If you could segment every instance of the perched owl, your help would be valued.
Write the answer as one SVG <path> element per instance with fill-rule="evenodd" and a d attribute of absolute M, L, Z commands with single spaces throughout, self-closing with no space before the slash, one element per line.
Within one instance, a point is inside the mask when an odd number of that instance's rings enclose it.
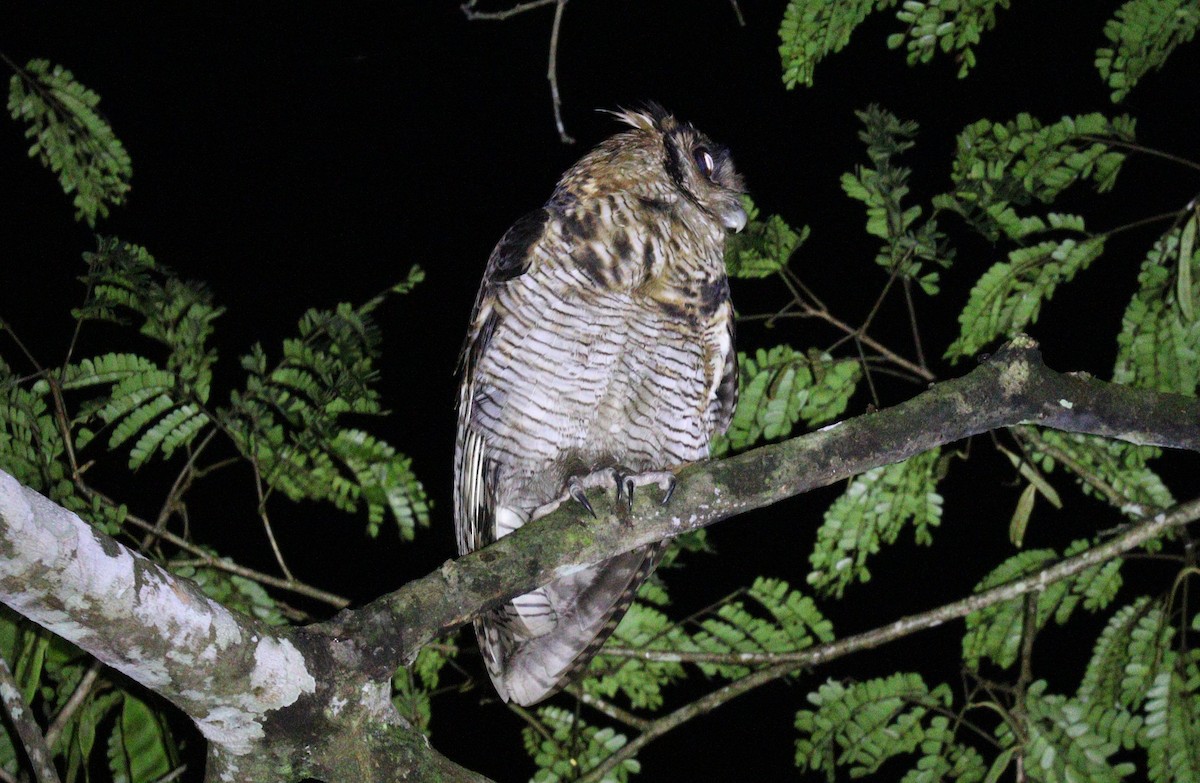
<path fill-rule="evenodd" d="M 739 198 L 744 188 L 726 150 L 654 104 L 643 110 L 614 113 L 631 128 L 606 140 L 567 171 L 544 207 L 521 218 L 508 230 L 489 257 L 464 350 L 455 461 L 455 522 L 460 555 L 483 547 L 573 498 L 591 512 L 585 489 L 615 485 L 617 500 L 630 504 L 635 487 L 659 484 L 667 500 L 674 485 L 673 468 L 708 458 L 711 438 L 727 428 L 737 397 L 737 364 L 733 344 L 733 315 L 723 257 L 726 232 L 741 230 L 747 219 Z M 636 549 L 552 582 L 486 613 L 474 623 L 486 667 L 501 697 L 525 706 L 557 692 L 596 653 L 625 612 L 637 588 L 659 562 L 661 543 Z"/>

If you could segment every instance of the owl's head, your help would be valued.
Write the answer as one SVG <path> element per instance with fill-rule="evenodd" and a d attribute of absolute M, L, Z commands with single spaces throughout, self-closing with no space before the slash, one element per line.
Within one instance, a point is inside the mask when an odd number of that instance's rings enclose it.
<path fill-rule="evenodd" d="M 740 200 L 745 187 L 741 176 L 736 172 L 728 149 L 714 142 L 689 123 L 680 121 L 657 103 L 648 103 L 638 110 L 620 110 L 611 113 L 633 129 L 607 140 L 596 152 L 634 181 L 625 181 L 625 187 L 647 187 L 660 194 L 688 200 L 708 216 L 731 231 L 741 231 L 748 219 Z"/>

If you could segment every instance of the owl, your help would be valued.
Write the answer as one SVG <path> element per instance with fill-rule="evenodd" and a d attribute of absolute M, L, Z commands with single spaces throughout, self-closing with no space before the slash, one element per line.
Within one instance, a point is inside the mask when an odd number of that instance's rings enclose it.
<path fill-rule="evenodd" d="M 708 458 L 711 439 L 727 427 L 738 395 L 733 315 L 723 257 L 726 232 L 741 230 L 748 219 L 739 198 L 744 189 L 727 150 L 653 103 L 641 110 L 613 112 L 630 128 L 602 142 L 565 173 L 545 206 L 519 219 L 501 238 L 488 260 L 463 353 L 455 456 L 454 513 L 459 554 L 480 549 L 570 500 L 592 512 L 586 490 L 612 487 L 620 504 L 630 506 L 636 489 L 658 484 L 666 502 L 674 486 L 674 468 Z M 474 625 L 487 670 L 501 698 L 527 706 L 551 696 L 591 659 L 625 613 L 636 590 L 658 563 L 664 545 L 654 543 L 561 577 L 483 614 Z"/>

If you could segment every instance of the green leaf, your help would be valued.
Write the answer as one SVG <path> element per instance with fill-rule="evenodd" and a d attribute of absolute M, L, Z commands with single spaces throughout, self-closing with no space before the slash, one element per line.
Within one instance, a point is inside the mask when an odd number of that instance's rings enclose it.
<path fill-rule="evenodd" d="M 829 3 L 822 0 L 789 0 L 779 29 L 780 44 L 779 49 L 783 70 L 783 82 L 789 90 L 800 84 L 810 87 L 813 83 L 813 73 L 816 65 L 829 54 L 839 51 L 846 46 L 855 28 L 862 23 L 876 6 L 876 0 L 852 0 L 840 3 Z"/>
<path fill-rule="evenodd" d="M 1200 248 L 1193 245 L 1189 253 L 1184 253 L 1188 233 L 1194 236 L 1199 218 L 1194 212 L 1182 226 L 1173 228 L 1160 237 L 1148 253 L 1138 277 L 1138 288 L 1124 314 L 1121 331 L 1117 338 L 1118 350 L 1113 376 L 1114 382 L 1194 396 L 1200 383 L 1200 320 L 1193 316 L 1200 308 Z M 1175 273 L 1172 284 L 1172 265 Z"/>
<path fill-rule="evenodd" d="M 1113 46 L 1100 48 L 1096 52 L 1095 64 L 1102 78 L 1112 90 L 1111 98 L 1114 103 L 1120 102 L 1141 79 L 1152 70 L 1160 69 L 1177 46 L 1193 39 L 1200 24 L 1200 8 L 1191 0 L 1131 0 L 1122 5 L 1105 25 L 1104 33 Z"/>
<path fill-rule="evenodd" d="M 774 273 L 786 266 L 793 254 L 808 237 L 811 229 L 806 225 L 798 232 L 777 215 L 772 215 L 765 220 L 758 220 L 758 210 L 749 196 L 743 196 L 742 200 L 749 219 L 744 230 L 727 238 L 725 249 L 725 261 L 727 272 L 731 278 L 762 278 Z"/>
<path fill-rule="evenodd" d="M 1024 759 L 1024 768 L 1032 781 L 1086 781 L 1098 783 L 1116 783 L 1134 771 L 1134 766 L 1129 762 L 1114 763 L 1109 759 L 1118 749 L 1118 745 L 1097 732 L 1087 721 L 1088 711 L 1083 705 L 1059 695 L 1045 694 L 1046 681 L 1037 681 L 1029 686 L 1025 698 L 1027 717 L 1023 726 L 1025 736 L 1021 748 Z M 1008 724 L 1003 724 L 998 733 L 1002 743 L 1011 744 L 1015 741 Z"/>
<path fill-rule="evenodd" d="M 758 349 L 753 357 L 739 352 L 739 400 L 727 432 L 715 441 L 712 450 L 713 456 L 719 456 L 731 450 L 744 449 L 760 441 L 786 437 L 801 419 L 811 426 L 829 421 L 844 411 L 861 375 L 859 363 L 855 360 L 835 359 L 828 354 L 813 350 L 804 355 L 787 346 L 780 345 L 768 350 Z"/>
<path fill-rule="evenodd" d="M 1015 429 L 1021 439 L 1028 444 L 1031 460 L 1046 473 L 1061 468 L 1071 472 L 1085 494 L 1108 503 L 1133 519 L 1140 519 L 1175 505 L 1174 498 L 1159 476 L 1147 464 L 1161 453 L 1158 449 L 1090 435 L 1068 433 L 1024 425 Z M 1103 485 L 1105 492 L 1098 488 L 1097 484 Z"/>
<path fill-rule="evenodd" d="M 99 96 L 75 80 L 71 72 L 46 60 L 34 59 L 11 77 L 7 107 L 13 119 L 26 123 L 25 138 L 34 140 L 28 153 L 57 175 L 64 193 L 73 197 L 77 220 L 82 218 L 92 227 L 97 218 L 107 216 L 109 206 L 122 204 L 130 188 L 132 169 L 129 155 L 98 110 Z"/>
<path fill-rule="evenodd" d="M 1037 489 L 1036 485 L 1028 484 L 1021 494 L 1010 521 L 1009 532 L 1009 539 L 1014 546 L 1019 548 L 1022 546 L 1025 533 L 1034 505 Z"/>
<path fill-rule="evenodd" d="M 865 562 L 884 545 L 893 544 L 904 527 L 911 523 L 917 543 L 928 544 L 932 542 L 932 529 L 941 523 L 942 499 L 937 490 L 940 449 L 936 448 L 899 463 L 874 469 L 853 479 L 845 491 L 826 512 L 810 560 L 812 570 L 806 580 L 823 592 L 841 596 L 846 586 L 855 580 L 867 582 L 871 576 Z"/>
<path fill-rule="evenodd" d="M 1015 250 L 1009 254 L 1009 261 L 994 264 L 973 287 L 966 305 L 959 317 L 961 333 L 944 355 L 954 362 L 974 354 L 998 337 L 1010 338 L 1037 320 L 1043 301 L 1050 299 L 1060 284 L 1068 282 L 1080 271 L 1086 269 L 1103 251 L 1104 241 L 1096 238 L 1079 242 L 1073 239 L 1043 241 L 1035 245 Z"/>
<path fill-rule="evenodd" d="M 126 694 L 122 706 L 121 714 L 110 735 L 108 749 L 109 767 L 115 783 L 151 783 L 171 771 L 178 763 L 174 742 L 163 718 L 143 702 L 130 694 Z"/>
<path fill-rule="evenodd" d="M 628 738 L 610 728 L 597 728 L 570 712 L 557 707 L 546 706 L 537 709 L 537 718 L 546 734 L 531 727 L 522 728 L 522 737 L 527 751 L 539 768 L 532 780 L 538 783 L 563 783 L 574 780 L 593 769 L 626 744 Z M 640 770 L 640 764 L 634 759 L 625 759 L 603 778 L 604 783 L 627 783 L 630 775 Z"/>
<path fill-rule="evenodd" d="M 1073 184 L 1090 181 L 1099 193 L 1112 189 L 1126 156 L 1111 142 L 1134 142 L 1135 121 L 1126 115 L 1110 119 L 1095 113 L 1065 118 L 1047 125 L 1027 114 L 1020 114 L 1013 120 L 1004 123 L 983 119 L 969 126 L 958 135 L 951 177 L 955 189 L 934 199 L 936 207 L 958 213 L 971 227 L 993 241 L 1003 236 L 1017 240 L 1050 230 L 1084 234 L 1082 217 L 1049 213 L 1044 217 L 1018 215 L 1017 210 L 1036 202 L 1051 203 Z"/>
<path fill-rule="evenodd" d="M 1017 598 L 970 613 L 966 619 L 966 630 L 962 643 L 964 664 L 976 671 L 985 657 L 1002 668 L 1008 668 L 1016 662 L 1024 627 L 1025 599 Z M 1037 595 L 1035 629 L 1042 629 L 1052 618 L 1061 626 L 1081 603 L 1088 611 L 1097 611 L 1112 602 L 1121 584 L 1121 560 L 1114 559 L 1089 567 L 1075 576 L 1049 584 Z M 1009 558 L 985 577 L 974 589 L 978 593 L 1039 571 L 1058 561 L 1058 554 L 1049 548 L 1021 552 Z M 1066 549 L 1064 556 L 1072 556 L 1087 549 L 1088 541 L 1078 540 Z"/>
<path fill-rule="evenodd" d="M 911 170 L 894 165 L 893 158 L 912 147 L 918 125 L 914 122 L 902 122 L 893 114 L 872 104 L 865 111 L 855 112 L 865 126 L 859 137 L 867 146 L 867 153 L 873 167 L 856 166 L 855 172 L 842 175 L 842 188 L 850 197 L 863 202 L 867 208 L 867 232 L 884 239 L 885 243 L 877 255 L 876 262 L 891 273 L 906 278 L 921 281 L 922 288 L 929 293 L 936 293 L 938 272 L 925 272 L 921 262 L 930 262 L 941 267 L 950 267 L 954 252 L 947 247 L 945 235 L 938 230 L 936 221 L 932 217 L 917 225 L 913 225 L 923 212 L 920 206 L 905 207 L 902 202 L 908 191 L 907 180 Z"/>
<path fill-rule="evenodd" d="M 951 704 L 950 689 L 943 684 L 929 690 L 918 674 L 899 673 L 890 676 L 858 683 L 844 684 L 830 680 L 806 697 L 817 709 L 798 711 L 795 722 L 800 738 L 796 744 L 796 764 L 803 771 L 825 771 L 828 780 L 834 780 L 836 768 L 848 769 L 851 778 L 875 774 L 885 762 L 897 755 L 914 753 L 927 740 L 943 743 L 950 741 L 945 721 L 934 720 L 927 729 L 923 723 L 932 708 L 945 708 Z"/>

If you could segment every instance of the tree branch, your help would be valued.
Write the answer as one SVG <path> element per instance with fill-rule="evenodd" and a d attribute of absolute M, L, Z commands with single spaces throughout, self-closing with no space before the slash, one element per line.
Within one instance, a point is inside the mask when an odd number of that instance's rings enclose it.
<path fill-rule="evenodd" d="M 273 629 L 207 599 L 197 586 L 145 560 L 0 470 L 0 600 L 172 701 L 192 717 L 210 742 L 208 779 L 275 780 L 302 773 L 328 781 L 392 780 L 433 774 L 450 780 L 483 781 L 432 751 L 423 737 L 401 720 L 388 697 L 389 677 L 428 642 L 499 602 L 583 566 L 715 522 L 981 432 L 1025 422 L 1160 446 L 1200 450 L 1200 401 L 1057 373 L 1044 367 L 1032 341 L 1021 337 L 964 377 L 940 384 L 895 408 L 851 419 L 808 435 L 681 471 L 673 502 L 664 507 L 643 492 L 633 504 L 637 525 L 619 524 L 610 497 L 597 495 L 591 502 L 602 518 L 582 521 L 569 505 L 481 550 L 452 562 L 362 609 L 342 612 L 330 622 L 301 629 Z M 867 647 L 962 614 L 1012 595 L 990 591 L 884 629 L 807 651 L 815 664 L 840 650 Z M 1115 539 L 1030 578 L 1052 581 L 1069 575 L 1054 569 L 1083 567 L 1120 551 L 1200 513 L 1200 501 L 1131 527 Z M 757 672 L 657 721 L 621 753 L 631 753 L 674 725 L 797 667 L 792 660 Z M 996 590 L 1028 591 L 1035 588 L 1020 580 Z"/>
<path fill-rule="evenodd" d="M 860 651 L 874 648 L 922 630 L 933 628 L 991 606 L 1043 591 L 1050 585 L 1105 562 L 1143 544 L 1168 530 L 1200 519 L 1200 499 L 1194 499 L 1128 528 L 1119 536 L 1032 574 L 935 609 L 903 618 L 878 628 L 794 653 L 779 655 L 780 660 L 655 720 L 636 738 L 579 779 L 579 783 L 594 783 L 625 759 L 633 757 L 645 745 L 691 719 L 711 711 L 738 696 L 799 669 L 814 666 Z M 662 659 L 657 655 L 638 656 L 651 660 Z"/>
<path fill-rule="evenodd" d="M 24 699 L 10 667 L 4 659 L 0 657 L 0 699 L 24 749 L 38 783 L 60 783 L 47 742 Z"/>
<path fill-rule="evenodd" d="M 645 492 L 634 503 L 635 525 L 619 524 L 608 495 L 592 498 L 598 519 L 585 519 L 569 504 L 481 550 L 458 559 L 359 610 L 343 613 L 319 629 L 325 633 L 350 636 L 369 649 L 380 676 L 413 659 L 423 645 L 502 601 L 577 569 L 643 545 L 684 533 L 923 452 L 934 447 L 1002 427 L 1025 423 L 1172 448 L 1200 450 L 1200 400 L 1143 390 L 1049 370 L 1031 339 L 1020 336 L 964 377 L 934 385 L 926 392 L 895 407 L 840 422 L 810 434 L 753 450 L 725 460 L 694 465 L 681 471 L 672 502 L 662 507 Z"/>

